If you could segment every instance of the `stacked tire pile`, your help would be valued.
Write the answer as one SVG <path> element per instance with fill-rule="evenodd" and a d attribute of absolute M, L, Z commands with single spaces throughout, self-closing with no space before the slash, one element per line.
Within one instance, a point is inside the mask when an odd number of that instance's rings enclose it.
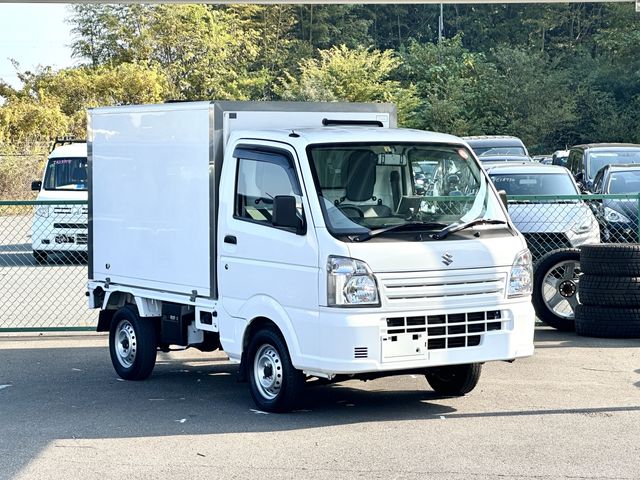
<path fill-rule="evenodd" d="M 575 329 L 577 334 L 585 336 L 611 338 L 640 338 L 640 244 L 602 244 L 598 245 L 586 245 L 581 248 L 580 260 L 582 273 L 578 287 L 579 302 L 575 310 Z"/>

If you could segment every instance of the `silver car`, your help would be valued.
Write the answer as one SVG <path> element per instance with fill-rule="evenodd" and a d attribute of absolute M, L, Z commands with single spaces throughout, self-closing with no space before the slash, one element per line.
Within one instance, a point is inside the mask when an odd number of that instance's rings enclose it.
<path fill-rule="evenodd" d="M 526 196 L 509 200 L 509 215 L 516 226 L 525 237 L 535 260 L 552 250 L 601 242 L 598 223 L 590 207 L 579 198 L 558 199 L 553 196 L 571 196 L 580 194 L 578 187 L 570 172 L 564 167 L 531 162 L 527 164 L 514 165 L 504 164 L 500 165 L 494 164 L 485 168 L 497 189 L 506 191 L 508 197 Z"/>

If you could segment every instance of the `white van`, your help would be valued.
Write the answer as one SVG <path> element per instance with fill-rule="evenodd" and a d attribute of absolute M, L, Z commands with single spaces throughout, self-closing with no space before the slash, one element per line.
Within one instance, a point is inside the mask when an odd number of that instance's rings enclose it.
<path fill-rule="evenodd" d="M 257 407 L 266 411 L 288 411 L 297 404 L 308 376 L 334 380 L 423 373 L 434 390 L 446 395 L 465 395 L 476 386 L 483 362 L 530 356 L 533 352 L 534 313 L 531 305 L 532 259 L 522 235 L 515 229 L 493 185 L 466 144 L 455 136 L 396 128 L 395 107 L 378 104 L 255 102 L 197 102 L 93 109 L 89 111 L 89 307 L 101 309 L 97 331 L 108 331 L 112 364 L 122 379 L 139 380 L 152 374 L 157 350 L 168 350 L 171 345 L 192 346 L 208 352 L 221 347 L 232 362 L 239 362 L 239 378 L 247 381 Z M 429 189 L 417 196 L 412 164 L 425 161 L 437 163 Z"/>
<path fill-rule="evenodd" d="M 50 254 L 76 252 L 76 256 L 86 253 L 88 236 L 87 229 L 87 205 L 77 204 L 81 201 L 86 202 L 88 197 L 87 190 L 87 142 L 64 141 L 56 144 L 48 157 L 42 180 L 32 182 L 32 190 L 38 191 L 36 202 L 43 202 L 35 206 L 31 232 L 31 240 L 34 259 L 39 263 L 46 263 Z"/>

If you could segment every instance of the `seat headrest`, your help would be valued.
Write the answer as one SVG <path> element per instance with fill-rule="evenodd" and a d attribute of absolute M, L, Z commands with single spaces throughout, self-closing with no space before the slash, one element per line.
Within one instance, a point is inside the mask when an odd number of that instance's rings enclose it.
<path fill-rule="evenodd" d="M 367 150 L 353 152 L 348 160 L 346 190 L 346 199 L 353 201 L 366 201 L 372 198 L 376 179 L 376 175 L 377 155 L 371 151 Z"/>

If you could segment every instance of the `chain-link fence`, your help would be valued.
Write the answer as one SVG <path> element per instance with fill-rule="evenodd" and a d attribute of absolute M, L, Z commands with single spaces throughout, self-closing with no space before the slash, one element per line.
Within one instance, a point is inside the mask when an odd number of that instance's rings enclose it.
<path fill-rule="evenodd" d="M 563 248 L 578 247 L 586 244 L 601 243 L 621 243 L 638 242 L 639 235 L 638 228 L 639 204 L 640 194 L 595 195 L 587 194 L 586 195 L 530 196 L 512 196 L 508 198 L 508 206 L 510 217 L 515 225 L 525 237 L 535 261 L 550 251 Z"/>
<path fill-rule="evenodd" d="M 96 325 L 97 312 L 87 309 L 85 296 L 87 276 L 87 203 L 82 201 L 0 201 L 0 331 L 64 329 L 91 329 Z M 565 195 L 561 196 L 514 196 L 508 198 L 508 208 L 512 221 L 524 235 L 535 260 L 551 250 L 602 242 L 637 242 L 639 237 L 639 195 Z M 441 197 L 424 202 L 420 208 L 424 216 L 445 222 L 452 221 L 471 209 L 472 198 Z"/>
<path fill-rule="evenodd" d="M 87 308 L 85 295 L 87 276 L 87 201 L 0 201 L 0 331 L 67 329 L 93 329 L 96 323 L 97 313 Z"/>

